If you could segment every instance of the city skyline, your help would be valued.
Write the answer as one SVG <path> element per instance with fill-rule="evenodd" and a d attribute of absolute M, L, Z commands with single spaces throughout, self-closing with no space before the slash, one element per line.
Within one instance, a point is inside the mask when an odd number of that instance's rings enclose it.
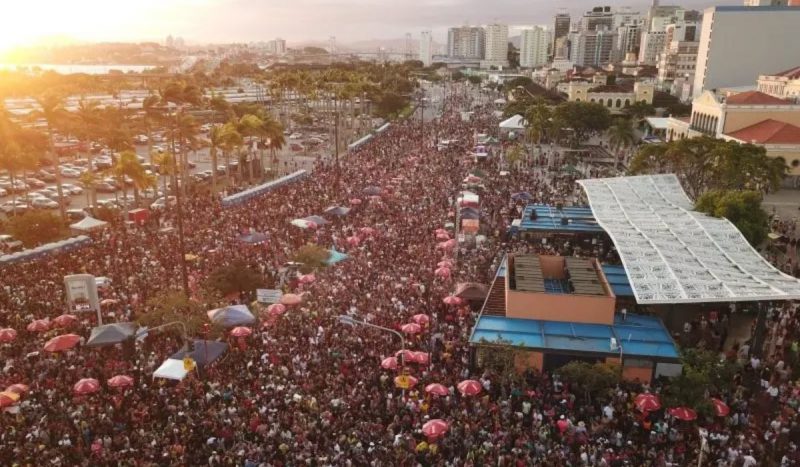
<path fill-rule="evenodd" d="M 500 0 L 489 5 L 478 0 L 439 0 L 433 1 L 411 0 L 400 5 L 388 4 L 382 0 L 299 0 L 289 5 L 257 0 L 143 0 L 123 6 L 113 5 L 101 0 L 76 0 L 68 4 L 50 0 L 32 0 L 28 2 L 5 6 L 6 17 L 21 19 L 9 22 L 0 33 L 0 50 L 43 42 L 50 44 L 72 41 L 87 42 L 106 42 L 161 41 L 169 34 L 193 44 L 266 41 L 278 36 L 292 42 L 327 41 L 329 36 L 336 36 L 341 43 L 400 38 L 410 31 L 416 40 L 423 29 L 432 31 L 434 42 L 445 42 L 447 28 L 464 24 L 479 25 L 496 22 L 512 26 L 519 25 L 551 25 L 554 15 L 562 8 L 574 16 L 599 5 L 609 5 L 613 8 L 629 7 L 644 12 L 651 2 L 603 2 L 591 0 L 570 0 L 555 4 L 542 0 Z M 701 9 L 709 6 L 741 3 L 715 0 L 687 0 L 674 3 L 684 7 Z M 43 18 L 40 11 L 49 11 Z M 385 18 L 393 18 L 388 25 Z M 25 21 L 36 16 L 36 21 Z"/>

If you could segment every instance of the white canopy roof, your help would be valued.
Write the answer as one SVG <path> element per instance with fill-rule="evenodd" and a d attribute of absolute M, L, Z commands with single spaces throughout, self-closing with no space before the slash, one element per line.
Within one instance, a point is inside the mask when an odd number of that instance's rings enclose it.
<path fill-rule="evenodd" d="M 76 223 L 69 225 L 72 229 L 81 231 L 88 232 L 106 227 L 108 224 L 107 222 L 88 216 Z"/>
<path fill-rule="evenodd" d="M 676 175 L 661 175 L 579 180 L 586 193 L 596 220 L 611 237 L 625 266 L 637 302 L 643 304 L 725 302 L 800 299 L 800 281 L 777 270 L 755 251 L 731 222 L 726 219 L 718 219 L 693 210 L 693 204 L 683 190 Z"/>
<path fill-rule="evenodd" d="M 163 362 L 161 366 L 154 372 L 153 376 L 156 378 L 162 378 L 180 381 L 184 379 L 188 373 L 184 367 L 183 361 L 170 358 Z"/>
<path fill-rule="evenodd" d="M 507 130 L 521 130 L 525 129 L 525 124 L 524 126 L 525 120 L 521 115 L 517 114 L 505 120 L 499 124 L 499 128 Z"/>

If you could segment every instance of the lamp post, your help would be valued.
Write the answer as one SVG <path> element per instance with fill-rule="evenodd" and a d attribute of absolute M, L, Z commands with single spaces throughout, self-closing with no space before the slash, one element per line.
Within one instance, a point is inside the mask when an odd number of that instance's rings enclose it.
<path fill-rule="evenodd" d="M 341 324 L 353 327 L 358 326 L 363 326 L 376 329 L 393 334 L 400 338 L 401 342 L 401 355 L 400 359 L 401 365 L 401 373 L 404 374 L 405 364 L 405 339 L 403 334 L 393 329 L 373 324 L 360 320 L 358 320 L 348 315 L 340 315 L 336 318 Z M 405 388 L 403 388 L 402 393 L 403 397 L 405 397 Z"/>

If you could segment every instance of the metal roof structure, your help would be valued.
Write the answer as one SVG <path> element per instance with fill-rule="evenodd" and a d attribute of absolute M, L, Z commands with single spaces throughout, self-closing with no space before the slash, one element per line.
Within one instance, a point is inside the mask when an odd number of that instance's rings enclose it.
<path fill-rule="evenodd" d="M 683 190 L 676 176 L 669 174 L 582 180 L 578 181 L 586 192 L 595 217 L 614 242 L 627 272 L 637 303 L 642 304 L 660 304 L 784 300 L 800 299 L 800 281 L 777 270 L 754 250 L 734 225 L 726 219 L 718 219 L 693 210 L 693 204 Z"/>
<path fill-rule="evenodd" d="M 564 207 L 560 209 L 550 205 L 528 204 L 525 208 L 516 230 L 523 232 L 549 232 L 582 233 L 592 234 L 597 233 L 602 233 L 603 229 L 598 225 L 589 207 Z M 536 218 L 532 219 L 531 213 L 536 210 Z"/>

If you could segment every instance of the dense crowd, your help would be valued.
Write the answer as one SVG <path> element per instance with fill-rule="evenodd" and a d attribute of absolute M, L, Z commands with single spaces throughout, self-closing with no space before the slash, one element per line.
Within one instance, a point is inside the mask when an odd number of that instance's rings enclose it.
<path fill-rule="evenodd" d="M 478 167 L 468 155 L 474 133 L 496 127 L 496 120 L 482 107 L 467 124 L 454 111 L 427 125 L 422 137 L 419 122 L 397 124 L 345 158 L 339 171 L 330 161 L 319 161 L 310 177 L 232 209 L 223 209 L 218 201 L 199 197 L 186 200 L 186 252 L 197 258 L 189 263 L 190 289 L 195 290 L 212 271 L 239 260 L 272 279 L 300 246 L 310 242 L 348 253 L 348 260 L 318 271 L 314 283 L 289 285 L 305 299 L 276 320 L 257 325 L 244 345 L 234 344 L 222 359 L 179 383 L 151 377 L 156 367 L 181 346 L 179 336 L 168 333 L 148 336 L 132 357 L 116 347 L 82 348 L 55 355 L 42 351 L 44 336 L 24 330 L 33 319 L 55 317 L 63 312 L 63 275 L 84 272 L 112 279 L 103 297 L 117 301 L 104 309 L 105 321 L 127 321 L 148 310 L 147 301 L 165 288 L 180 288 L 180 258 L 176 232 L 162 227 L 174 225 L 173 210 L 145 228 L 114 227 L 95 236 L 93 245 L 43 260 L 1 268 L 0 326 L 19 330 L 17 340 L 1 346 L 0 387 L 22 382 L 31 388 L 15 409 L 1 414 L 0 465 L 172 465 L 317 466 L 336 465 L 549 466 L 688 465 L 697 459 L 701 443 L 694 425 L 657 414 L 645 418 L 632 407 L 632 397 L 644 389 L 659 391 L 661 386 L 620 385 L 607 400 L 587 400 L 583 390 L 548 373 L 498 374 L 472 366 L 467 340 L 476 316 L 473 308 L 442 303 L 459 282 L 487 282 L 504 251 L 540 251 L 613 257 L 613 251 L 566 244 L 531 245 L 503 235 L 512 218 L 518 217 L 524 202 L 512 200 L 512 193 L 529 192 L 534 203 L 579 202 L 573 176 L 536 165 L 508 171 L 495 158 Z M 789 359 L 797 354 L 797 308 L 786 307 L 770 317 L 771 333 L 784 338 L 763 362 L 751 363 L 749 353 L 732 355 L 749 362 L 737 393 L 724 394 L 732 409 L 730 418 L 713 420 L 706 460 L 720 466 L 797 465 L 800 434 L 796 419 L 800 388 L 792 384 Z M 455 219 L 455 199 L 467 174 L 477 167 L 483 172 L 480 207 L 486 240 L 456 253 L 442 248 L 434 233 Z M 419 383 L 405 392 L 395 387 L 396 371 L 381 369 L 381 361 L 401 349 L 396 337 L 365 327 L 344 327 L 336 318 L 344 314 L 395 330 L 419 313 L 429 316 L 427 330 L 407 338 L 407 348 L 428 353 L 429 364 L 408 364 Z M 315 229 L 303 230 L 289 224 L 292 219 L 320 213 L 332 204 L 353 207 L 351 212 Z M 73 395 L 72 384 L 87 376 L 100 380 L 102 391 L 88 396 Z M 444 436 L 429 439 L 420 428 L 431 419 L 444 419 L 451 426 Z M 136 385 L 124 391 L 105 387 L 106 380 L 117 373 L 133 376 Z M 455 386 L 466 378 L 480 380 L 482 392 L 464 397 Z M 251 230 L 267 234 L 265 244 L 244 245 L 238 237 Z M 431 382 L 448 387 L 449 395 L 437 398 L 422 391 Z M 451 277 L 436 276 L 437 264 L 444 259 L 455 262 Z M 453 110 L 470 103 L 466 94 L 453 94 L 448 102 Z M 86 315 L 76 331 L 87 337 L 93 318 Z M 437 151 L 438 134 L 459 142 Z M 366 186 L 381 187 L 381 196 L 364 196 Z M 779 369 L 766 363 L 784 361 Z M 758 376 L 758 387 L 747 383 Z"/>

